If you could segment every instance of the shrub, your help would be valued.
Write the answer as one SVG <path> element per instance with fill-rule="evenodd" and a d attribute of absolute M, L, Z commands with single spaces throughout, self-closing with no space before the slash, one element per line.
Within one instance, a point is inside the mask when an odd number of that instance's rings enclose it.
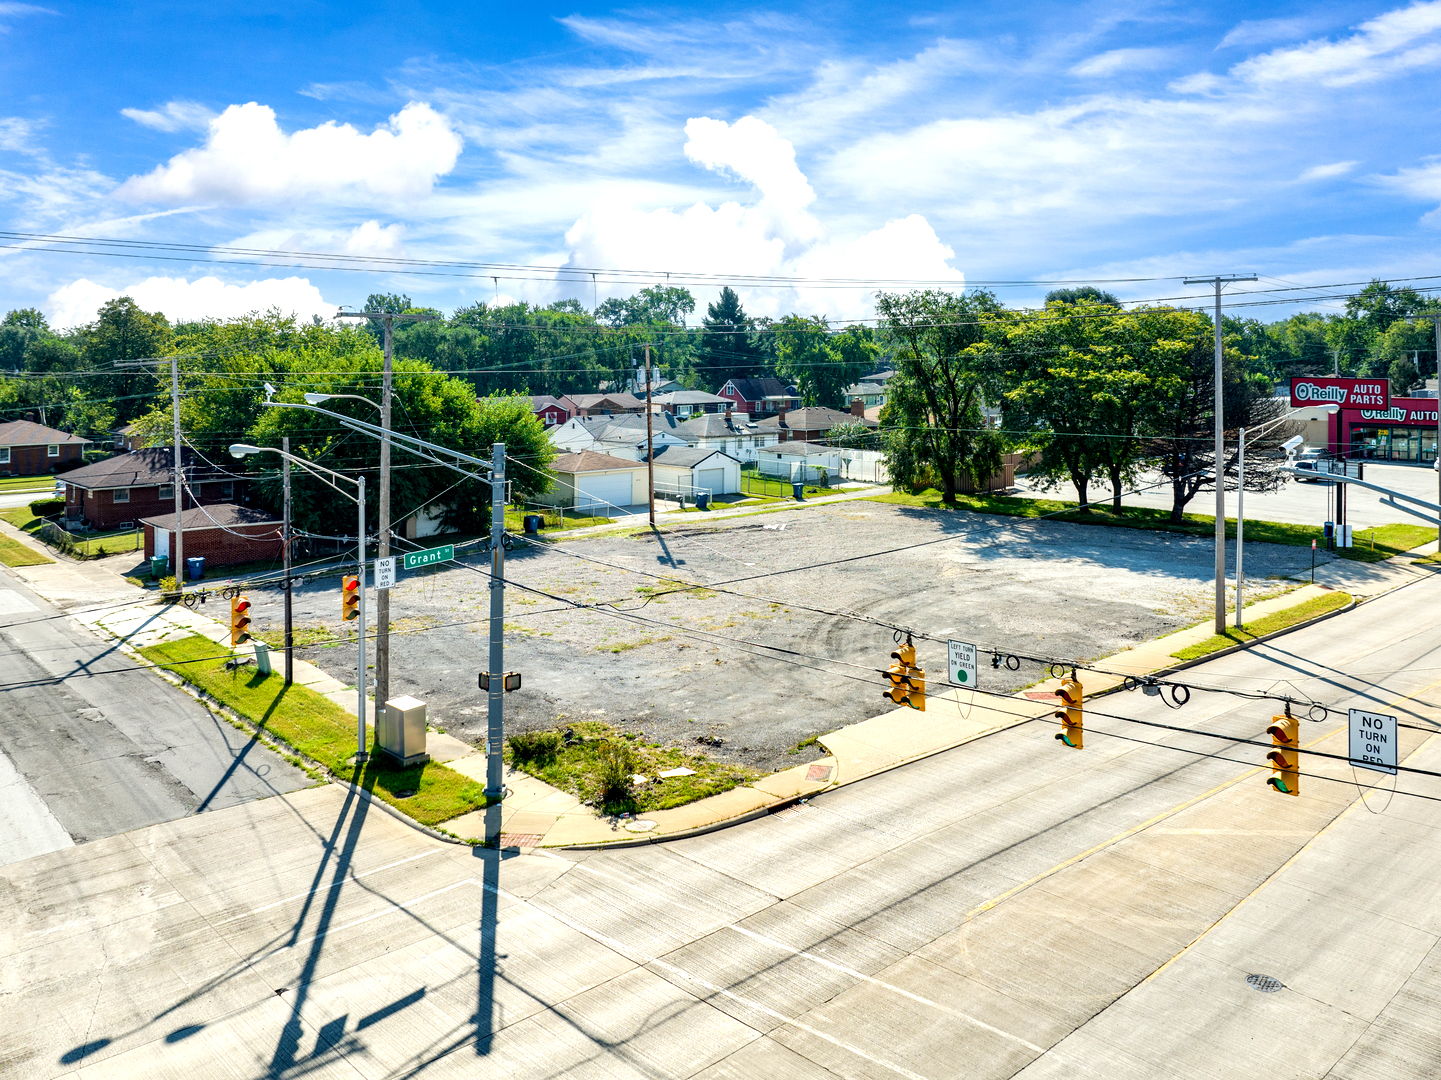
<path fill-rule="evenodd" d="M 554 763 L 563 744 L 562 736 L 556 731 L 545 731 L 541 732 L 522 732 L 511 735 L 508 739 L 515 765 L 522 768 L 531 764 L 542 767 Z"/>
<path fill-rule="evenodd" d="M 46 498 L 34 500 L 29 503 L 29 509 L 36 517 L 45 518 L 57 517 L 64 513 L 66 502 L 61 498 Z"/>
<path fill-rule="evenodd" d="M 167 601 L 172 601 L 179 598 L 180 593 L 175 576 L 165 576 L 160 579 L 159 586 L 159 590 L 162 600 Z"/>
<path fill-rule="evenodd" d="M 599 799 L 604 806 L 629 802 L 632 794 L 632 778 L 638 767 L 637 757 L 629 742 L 622 740 L 604 741 L 597 750 L 597 777 L 599 784 Z"/>

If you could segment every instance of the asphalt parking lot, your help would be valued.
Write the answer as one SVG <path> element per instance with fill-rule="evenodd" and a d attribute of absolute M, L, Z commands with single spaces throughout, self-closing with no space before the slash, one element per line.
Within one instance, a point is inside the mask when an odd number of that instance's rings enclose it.
<path fill-rule="evenodd" d="M 789 752 L 805 739 L 883 712 L 880 676 L 894 646 L 890 630 L 846 615 L 817 614 L 802 607 L 852 612 L 1001 650 L 1084 658 L 1104 656 L 1206 618 L 1212 594 L 1210 541 L 1177 535 L 901 507 L 864 501 L 776 512 L 666 530 L 596 537 L 509 553 L 506 578 L 518 585 L 506 591 L 506 667 L 523 673 L 524 687 L 506 698 L 508 730 L 542 729 L 589 717 L 641 730 L 652 740 L 695 748 L 764 769 L 794 765 L 819 751 Z M 402 578 L 392 594 L 392 690 L 427 701 L 432 725 L 474 742 L 485 729 L 485 703 L 476 682 L 487 655 L 488 561 L 476 555 L 470 561 Z M 297 592 L 295 625 L 318 634 L 339 631 L 339 594 L 333 577 Z M 1247 550 L 1248 576 L 1259 590 L 1264 578 L 1298 573 L 1310 564 L 1309 549 L 1252 543 Z M 354 645 L 306 648 L 300 654 L 351 685 L 355 681 Z M 983 666 L 982 687 L 1012 691 L 1044 677 L 1042 668 L 1026 662 L 1014 671 Z M 279 592 L 252 592 L 256 628 L 279 628 L 282 619 Z M 917 651 L 933 685 L 945 677 L 945 644 L 920 640 Z M 711 590 L 670 592 L 665 581 L 720 584 L 743 595 Z M 614 605 L 575 611 L 570 603 Z"/>

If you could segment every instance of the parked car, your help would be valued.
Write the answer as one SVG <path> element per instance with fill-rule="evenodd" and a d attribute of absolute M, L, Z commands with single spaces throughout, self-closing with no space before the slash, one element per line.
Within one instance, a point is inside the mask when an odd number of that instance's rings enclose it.
<path fill-rule="evenodd" d="M 1293 463 L 1296 469 L 1314 473 L 1326 471 L 1326 467 L 1323 463 L 1326 459 L 1326 451 L 1316 448 L 1307 448 L 1302 450 Z M 1295 477 L 1298 482 L 1316 483 L 1321 481 L 1319 476 L 1306 477 L 1299 475 Z"/>

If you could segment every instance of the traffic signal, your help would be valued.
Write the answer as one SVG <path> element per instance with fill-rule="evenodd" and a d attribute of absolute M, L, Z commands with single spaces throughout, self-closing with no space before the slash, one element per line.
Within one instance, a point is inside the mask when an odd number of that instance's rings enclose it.
<path fill-rule="evenodd" d="M 1070 748 L 1083 748 L 1083 685 L 1076 679 L 1074 669 L 1070 676 L 1062 679 L 1060 687 L 1053 692 L 1061 699 L 1062 707 L 1053 714 L 1061 721 L 1062 730 L 1054 737 Z"/>
<path fill-rule="evenodd" d="M 883 696 L 896 705 L 906 705 L 919 711 L 925 711 L 925 672 L 915 664 L 915 648 L 909 640 L 891 654 L 892 662 L 888 670 L 889 689 L 883 691 Z"/>
<path fill-rule="evenodd" d="M 232 648 L 237 647 L 251 638 L 248 629 L 251 620 L 248 613 L 251 605 L 250 601 L 245 596 L 236 596 L 231 599 L 231 640 Z"/>
<path fill-rule="evenodd" d="M 342 606 L 343 621 L 349 621 L 359 617 L 359 604 L 360 600 L 359 579 L 356 575 L 346 575 L 343 579 Z"/>
<path fill-rule="evenodd" d="M 1299 774 L 1298 759 L 1299 725 L 1297 719 L 1291 716 L 1288 709 L 1287 713 L 1274 715 L 1266 731 L 1272 738 L 1273 748 L 1267 755 L 1272 767 L 1272 774 L 1266 782 L 1279 792 L 1295 796 L 1299 796 Z"/>

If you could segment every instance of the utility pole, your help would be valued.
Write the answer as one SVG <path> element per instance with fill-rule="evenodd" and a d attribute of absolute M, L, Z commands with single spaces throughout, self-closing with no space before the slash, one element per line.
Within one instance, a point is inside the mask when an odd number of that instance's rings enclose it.
<path fill-rule="evenodd" d="M 176 522 L 175 541 L 176 565 L 172 568 L 179 593 L 184 594 L 183 521 L 183 501 L 184 481 L 183 472 L 178 377 L 178 356 L 171 356 L 174 459 L 174 486 Z"/>
<path fill-rule="evenodd" d="M 383 325 L 383 384 L 380 408 L 382 429 L 385 434 L 379 444 L 378 543 L 377 557 L 381 560 L 390 556 L 390 494 L 391 482 L 389 433 L 392 425 L 393 343 L 393 322 L 397 319 L 405 321 L 432 321 L 436 317 L 430 313 L 360 312 L 342 312 L 337 313 L 337 318 L 363 317 L 380 321 Z M 389 698 L 389 649 L 390 593 L 389 589 L 378 589 L 376 599 L 376 647 L 375 652 L 376 688 L 375 699 L 380 709 Z"/>
<path fill-rule="evenodd" d="M 1438 503 L 1441 503 L 1441 311 L 1408 317 L 1408 322 L 1420 318 L 1429 318 L 1433 323 L 1437 353 L 1437 449 L 1434 464 L 1438 477 Z M 1441 516 L 1438 516 L 1438 552 L 1441 552 Z"/>
<path fill-rule="evenodd" d="M 1223 286 L 1227 283 L 1258 280 L 1255 275 L 1218 275 L 1205 278 L 1185 279 L 1185 284 L 1212 284 L 1214 288 L 1214 340 L 1215 344 L 1214 391 L 1214 458 L 1215 506 L 1215 603 L 1214 626 L 1216 635 L 1223 635 L 1226 630 L 1225 605 L 1225 555 L 1226 549 L 1224 471 L 1223 335 L 1222 328 L 1221 299 Z"/>
<path fill-rule="evenodd" d="M 490 588 L 489 664 L 486 794 L 488 800 L 500 801 L 504 795 L 503 759 L 504 721 L 503 699 L 505 678 L 503 654 L 505 463 L 505 443 L 494 443 L 491 473 L 492 522 L 491 531 L 492 570 Z M 486 842 L 495 841 L 498 845 L 500 815 L 486 815 Z"/>
<path fill-rule="evenodd" d="M 283 522 L 282 537 L 283 545 L 285 685 L 290 686 L 293 682 L 292 583 L 291 575 L 292 555 L 291 514 L 290 439 L 286 435 L 282 440 L 282 450 L 285 455 L 282 459 L 283 493 Z"/>
<path fill-rule="evenodd" d="M 644 347 L 646 382 L 646 411 L 649 519 L 650 527 L 655 528 L 654 451 L 652 405 L 652 385 L 650 351 L 650 346 L 648 342 Z"/>

